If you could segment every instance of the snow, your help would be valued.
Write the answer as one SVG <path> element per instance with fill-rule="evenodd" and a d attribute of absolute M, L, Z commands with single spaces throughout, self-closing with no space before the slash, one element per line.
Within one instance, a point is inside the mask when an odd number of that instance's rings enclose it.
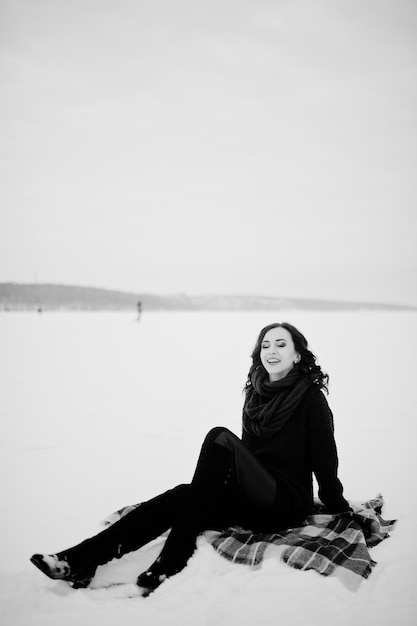
<path fill-rule="evenodd" d="M 288 311 L 284 313 L 145 313 L 138 324 L 133 313 L 5 313 L 0 315 L 0 417 L 2 426 L 0 472 L 2 500 L 0 544 L 0 621 L 3 626 L 96 625 L 209 626 L 258 625 L 349 626 L 356 623 L 408 626 L 416 623 L 417 553 L 414 528 L 417 517 L 415 490 L 416 467 L 415 358 L 417 351 L 417 315 L 413 313 L 362 312 L 342 313 Z M 292 322 L 306 335 L 323 368 L 330 373 L 330 404 L 334 412 L 340 461 L 340 474 L 348 499 L 365 500 L 382 492 L 387 502 L 382 516 L 400 520 L 390 538 L 370 552 L 378 564 L 369 579 L 353 594 L 335 578 L 324 578 L 316 573 L 295 571 L 271 555 L 258 570 L 227 562 L 202 538 L 185 571 L 167 581 L 147 599 L 136 596 L 135 579 L 157 555 L 164 539 L 158 539 L 141 550 L 100 568 L 90 589 L 73 590 L 65 582 L 46 579 L 28 560 L 33 552 L 55 552 L 101 530 L 100 520 L 122 506 L 143 500 L 190 479 L 204 434 L 213 426 L 224 425 L 240 435 L 242 391 L 250 361 L 249 356 L 261 326 L 276 320 Z M 105 588 L 111 581 L 127 584 Z"/>

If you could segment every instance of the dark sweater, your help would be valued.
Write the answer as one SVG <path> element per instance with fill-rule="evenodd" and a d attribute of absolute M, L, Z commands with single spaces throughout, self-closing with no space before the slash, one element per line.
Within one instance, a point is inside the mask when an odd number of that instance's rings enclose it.
<path fill-rule="evenodd" d="M 335 513 L 350 510 L 350 506 L 343 496 L 343 487 L 337 476 L 338 460 L 334 434 L 333 416 L 323 392 L 311 386 L 305 394 L 294 414 L 277 434 L 268 438 L 261 438 L 243 431 L 242 441 L 269 470 L 276 479 L 278 485 L 284 485 L 293 492 L 297 509 L 301 516 L 311 514 L 313 505 L 313 472 L 316 477 L 319 488 L 318 496 L 329 511 Z"/>

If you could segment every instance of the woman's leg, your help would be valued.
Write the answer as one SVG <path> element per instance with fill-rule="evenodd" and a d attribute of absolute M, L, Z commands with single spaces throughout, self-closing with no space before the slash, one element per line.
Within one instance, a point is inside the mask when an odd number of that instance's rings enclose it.
<path fill-rule="evenodd" d="M 252 509 L 256 511 L 269 511 L 273 508 L 275 501 L 277 485 L 275 479 L 256 457 L 242 442 L 235 434 L 228 429 L 220 427 L 214 430 L 213 434 L 215 442 L 228 450 L 232 457 L 232 471 L 236 503 L 241 505 L 245 508 Z"/>
<path fill-rule="evenodd" d="M 184 484 L 176 487 L 148 501 L 144 502 L 118 521 L 98 534 L 69 549 L 60 552 L 55 555 L 35 555 L 31 558 L 32 562 L 47 575 L 53 578 L 61 578 L 74 582 L 76 586 L 86 586 L 93 577 L 97 567 L 115 558 L 120 558 L 125 554 L 141 547 L 170 528 L 188 496 L 190 486 Z M 58 561 L 63 564 L 63 572 L 53 571 L 53 563 Z M 68 564 L 69 572 L 64 568 Z"/>
<path fill-rule="evenodd" d="M 149 591 L 154 589 L 167 577 L 179 572 L 185 565 L 195 548 L 196 537 L 204 529 L 239 523 L 239 509 L 243 506 L 260 513 L 270 511 L 275 501 L 276 484 L 274 479 L 256 458 L 232 432 L 222 426 L 211 430 L 204 441 L 190 487 L 189 495 L 182 506 L 160 555 L 153 565 L 138 578 L 138 584 Z"/>
<path fill-rule="evenodd" d="M 206 528 L 218 528 L 242 522 L 241 514 L 253 511 L 261 514 L 269 512 L 273 505 L 276 489 L 275 480 L 255 457 L 234 434 L 226 428 L 219 427 L 211 430 L 204 441 L 191 485 L 181 485 L 141 505 L 106 530 L 74 547 L 63 551 L 54 556 L 68 564 L 71 570 L 71 578 L 64 576 L 50 576 L 80 581 L 83 586 L 93 577 L 97 566 L 137 549 L 171 528 L 171 532 L 159 557 L 153 566 L 138 579 L 138 585 L 154 588 L 165 578 L 181 570 L 194 550 L 197 535 Z M 48 564 L 34 560 L 34 556 L 43 559 L 44 555 L 33 555 L 32 562 L 48 575 Z M 148 573 L 153 578 L 145 579 Z"/>

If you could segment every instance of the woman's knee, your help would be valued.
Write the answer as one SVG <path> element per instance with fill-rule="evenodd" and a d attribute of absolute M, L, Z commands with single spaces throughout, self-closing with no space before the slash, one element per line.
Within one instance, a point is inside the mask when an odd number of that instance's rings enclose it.
<path fill-rule="evenodd" d="M 231 431 L 228 428 L 220 426 L 221 427 L 215 427 L 209 431 L 204 442 L 203 447 L 214 443 L 223 447 L 231 451 L 238 447 L 242 444 L 241 440 Z"/>
<path fill-rule="evenodd" d="M 176 501 L 180 502 L 184 500 L 188 497 L 190 490 L 190 484 L 180 484 L 175 487 L 169 490 L 165 493 L 169 494 L 172 499 Z"/>
<path fill-rule="evenodd" d="M 213 443 L 217 442 L 217 439 L 222 436 L 226 436 L 227 433 L 234 434 L 227 428 L 222 426 L 218 426 L 211 429 L 207 434 L 205 438 L 204 443 Z"/>

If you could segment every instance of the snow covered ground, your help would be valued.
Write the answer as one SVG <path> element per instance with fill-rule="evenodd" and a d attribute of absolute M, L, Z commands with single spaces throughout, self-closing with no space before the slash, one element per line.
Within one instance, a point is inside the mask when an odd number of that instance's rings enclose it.
<path fill-rule="evenodd" d="M 417 623 L 416 452 L 415 360 L 417 352 L 417 313 L 305 313 L 145 313 L 138 324 L 133 313 L 9 313 L 0 315 L 1 444 L 0 623 L 4 626 L 94 625 L 211 626 L 277 626 L 350 626 L 354 624 L 411 626 Z M 347 498 L 364 501 L 382 491 L 386 501 L 383 517 L 399 519 L 392 536 L 371 551 L 377 567 L 356 593 L 346 590 L 338 580 L 325 578 L 313 572 L 298 572 L 272 557 L 257 571 L 225 561 L 202 539 L 186 570 L 162 585 L 150 598 L 133 597 L 136 576 L 155 558 L 162 540 L 99 569 L 92 589 L 74 590 L 62 582 L 51 581 L 38 572 L 28 560 L 33 552 L 55 552 L 99 531 L 99 521 L 123 505 L 146 499 L 191 477 L 203 437 L 210 427 L 223 424 L 239 434 L 243 387 L 255 339 L 262 325 L 279 320 L 292 322 L 305 333 L 331 381 L 329 401 L 335 415 L 341 477 Z M 102 588 L 111 581 L 127 582 L 122 586 Z"/>

